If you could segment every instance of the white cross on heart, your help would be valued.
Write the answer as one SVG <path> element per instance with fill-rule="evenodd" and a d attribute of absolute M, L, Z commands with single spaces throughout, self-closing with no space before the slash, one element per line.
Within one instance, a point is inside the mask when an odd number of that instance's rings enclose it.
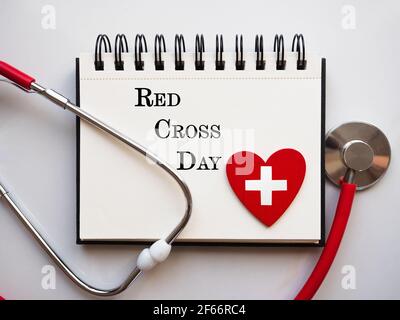
<path fill-rule="evenodd" d="M 260 191 L 261 205 L 265 205 L 268 206 L 272 205 L 272 191 L 287 191 L 287 180 L 272 180 L 272 166 L 260 166 L 260 180 L 245 180 L 245 191 Z"/>

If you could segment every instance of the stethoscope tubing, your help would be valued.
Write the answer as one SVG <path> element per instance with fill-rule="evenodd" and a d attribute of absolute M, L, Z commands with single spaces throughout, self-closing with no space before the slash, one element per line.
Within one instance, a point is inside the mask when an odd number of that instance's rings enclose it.
<path fill-rule="evenodd" d="M 295 298 L 295 300 L 308 300 L 312 299 L 318 290 L 326 276 L 335 258 L 344 234 L 350 214 L 357 186 L 358 185 L 352 183 L 342 182 L 341 189 L 333 222 L 331 228 L 327 241 L 318 261 L 306 282 Z"/>
<path fill-rule="evenodd" d="M 56 104 L 73 113 L 84 120 L 128 145 L 138 152 L 152 160 L 174 178 L 180 187 L 185 196 L 187 204 L 184 215 L 179 223 L 170 233 L 165 240 L 169 244 L 173 242 L 188 222 L 191 214 L 192 206 L 192 199 L 190 191 L 186 184 L 174 171 L 169 165 L 150 152 L 144 147 L 70 102 L 68 99 L 54 91 L 43 87 L 36 83 L 35 79 L 7 64 L 0 60 L 0 74 L 4 76 L 23 89 L 27 91 L 33 91 L 47 98 Z M 312 299 L 322 283 L 330 268 L 335 258 L 345 231 L 350 214 L 353 201 L 357 186 L 351 182 L 352 172 L 349 179 L 345 178 L 341 185 L 341 190 L 333 223 L 325 246 L 318 261 L 306 282 L 295 298 L 295 300 L 305 300 Z M 96 288 L 88 284 L 79 278 L 64 262 L 29 221 L 11 194 L 0 183 L 0 198 L 4 197 L 15 212 L 18 217 L 44 249 L 71 280 L 83 289 L 93 294 L 101 296 L 109 296 L 117 294 L 125 290 L 138 276 L 142 271 L 136 267 L 123 282 L 116 288 L 105 290 Z"/>
<path fill-rule="evenodd" d="M 138 143 L 127 136 L 98 119 L 89 113 L 73 104 L 65 97 L 51 89 L 47 89 L 36 83 L 35 79 L 4 62 L 0 61 L 0 74 L 6 77 L 19 87 L 26 91 L 40 94 L 62 108 L 73 113 L 81 119 L 109 134 L 130 147 L 152 161 L 171 176 L 179 186 L 184 195 L 186 202 L 186 206 L 184 214 L 176 226 L 163 240 L 170 245 L 177 237 L 189 221 L 192 209 L 192 198 L 190 190 L 185 182 L 167 163 Z M 84 281 L 74 273 L 29 220 L 24 212 L 22 206 L 18 205 L 19 202 L 0 181 L 0 197 L 5 199 L 25 226 L 39 243 L 65 274 L 77 285 L 81 288 L 90 293 L 99 296 L 111 296 L 123 292 L 139 275 L 143 271 L 136 266 L 119 286 L 111 289 L 100 289 L 90 285 Z"/>

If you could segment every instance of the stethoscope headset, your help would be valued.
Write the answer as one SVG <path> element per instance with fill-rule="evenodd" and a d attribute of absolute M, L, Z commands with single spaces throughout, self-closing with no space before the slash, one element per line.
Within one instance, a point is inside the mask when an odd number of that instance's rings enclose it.
<path fill-rule="evenodd" d="M 327 133 L 325 144 L 325 168 L 327 177 L 331 182 L 340 187 L 340 194 L 333 223 L 325 246 L 315 267 L 305 284 L 295 298 L 297 300 L 307 300 L 313 298 L 329 270 L 339 248 L 347 224 L 356 190 L 363 190 L 375 184 L 384 174 L 389 166 L 391 153 L 389 143 L 385 135 L 375 126 L 360 122 L 352 122 L 341 125 Z M 178 184 L 186 199 L 186 206 L 183 216 L 180 221 L 165 239 L 161 239 L 155 242 L 148 248 L 142 250 L 138 256 L 136 266 L 127 277 L 119 286 L 109 289 L 100 289 L 90 285 L 77 276 L 47 242 L 27 218 L 23 208 L 4 183 L 0 181 L 0 200 L 4 199 L 42 247 L 67 276 L 77 285 L 88 292 L 98 296 L 111 296 L 123 292 L 142 272 L 150 269 L 167 258 L 171 249 L 171 245 L 186 225 L 190 218 L 192 207 L 192 198 L 189 188 L 183 180 L 170 166 L 144 147 L 69 101 L 66 97 L 50 89 L 45 88 L 36 83 L 35 79 L 4 62 L 0 61 L 0 74 L 9 80 L 0 80 L 13 84 L 26 92 L 39 94 L 66 110 L 70 111 L 88 123 L 100 129 L 126 144 L 144 156 L 148 158 L 168 173 Z"/>

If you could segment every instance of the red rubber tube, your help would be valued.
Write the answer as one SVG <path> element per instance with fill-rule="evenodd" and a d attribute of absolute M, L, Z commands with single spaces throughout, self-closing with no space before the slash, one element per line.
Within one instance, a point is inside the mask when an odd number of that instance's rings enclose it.
<path fill-rule="evenodd" d="M 1 75 L 22 87 L 28 91 L 31 87 L 32 82 L 35 82 L 35 79 L 3 61 L 0 61 L 0 75 Z"/>
<path fill-rule="evenodd" d="M 322 283 L 330 268 L 333 262 L 340 245 L 347 224 L 356 190 L 356 185 L 354 184 L 343 182 L 341 186 L 341 190 L 333 223 L 327 241 L 326 245 L 317 263 L 307 281 L 295 298 L 295 300 L 308 300 L 312 299 Z"/>

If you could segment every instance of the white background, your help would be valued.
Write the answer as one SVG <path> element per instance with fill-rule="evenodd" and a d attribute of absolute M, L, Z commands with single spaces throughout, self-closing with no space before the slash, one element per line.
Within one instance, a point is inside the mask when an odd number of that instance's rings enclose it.
<path fill-rule="evenodd" d="M 392 163 L 387 176 L 372 189 L 358 194 L 341 249 L 316 299 L 400 298 L 400 252 L 398 248 L 400 224 L 398 186 L 394 181 L 399 175 L 398 163 L 400 131 L 399 52 L 400 7 L 396 1 L 220 1 L 77 1 L 27 1 L 1 0 L 0 5 L 0 59 L 5 60 L 36 76 L 39 82 L 60 91 L 73 100 L 75 96 L 74 58 L 82 51 L 93 52 L 96 34 L 105 32 L 113 38 L 116 33 L 127 33 L 131 46 L 135 33 L 145 33 L 151 48 L 154 35 L 159 32 L 165 34 L 168 49 L 172 50 L 174 33 L 184 33 L 189 51 L 194 49 L 195 33 L 204 33 L 207 48 L 214 49 L 215 33 L 224 33 L 225 50 L 234 50 L 234 34 L 243 33 L 246 49 L 253 50 L 255 33 L 263 33 L 266 49 L 271 49 L 274 33 L 284 33 L 288 45 L 293 33 L 301 32 L 305 35 L 307 48 L 327 57 L 327 128 L 352 120 L 368 121 L 380 127 L 387 135 L 392 145 Z M 45 230 L 50 240 L 79 274 L 99 286 L 111 286 L 126 274 L 134 262 L 138 247 L 84 247 L 75 245 L 75 117 L 38 97 L 28 95 L 0 82 L 0 171 L 34 215 L 37 224 Z M 319 255 L 320 248 L 206 248 L 188 247 L 175 249 L 167 262 L 141 278 L 119 298 L 139 299 L 198 298 L 244 298 L 269 299 L 292 298 L 303 283 Z M 0 294 L 9 299 L 44 298 L 94 298 L 76 287 L 56 268 L 56 290 L 42 290 L 42 267 L 52 263 L 3 201 L 0 205 Z M 355 266 L 356 274 L 356 290 L 342 289 L 342 268 L 347 265 Z M 56 13 L 56 29 L 42 28 L 42 8 L 46 5 L 54 6 Z M 337 197 L 337 189 L 327 184 L 327 224 L 329 228 Z M 355 25 L 344 18 L 348 4 L 355 9 Z"/>

